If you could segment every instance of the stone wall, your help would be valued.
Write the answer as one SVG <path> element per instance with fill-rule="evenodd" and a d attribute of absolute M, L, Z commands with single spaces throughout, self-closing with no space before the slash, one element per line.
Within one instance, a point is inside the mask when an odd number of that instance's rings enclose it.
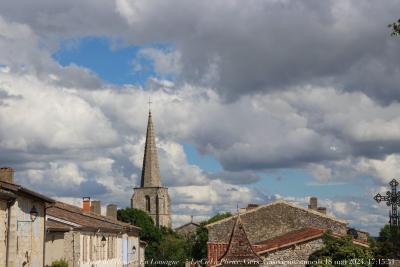
<path fill-rule="evenodd" d="M 25 263 L 32 267 L 36 267 L 43 266 L 43 258 L 44 252 L 43 248 L 44 240 L 44 203 L 26 197 L 18 196 L 17 200 L 11 208 L 9 245 L 8 244 L 9 254 L 8 262 L 9 266 L 21 266 Z M 39 214 L 35 221 L 31 222 L 30 211 L 34 204 Z"/>
<path fill-rule="evenodd" d="M 140 257 L 144 257 L 139 253 L 144 253 L 144 249 L 140 249 L 139 242 L 138 233 L 122 234 L 99 232 L 100 233 L 86 232 L 70 231 L 65 233 L 51 233 L 47 236 L 46 243 L 47 252 L 52 255 L 46 255 L 46 264 L 50 265 L 52 261 L 62 258 L 66 259 L 70 267 L 89 267 L 93 266 L 102 267 L 112 266 L 119 267 L 126 266 L 130 267 L 137 266 Z M 107 240 L 103 245 L 102 240 L 103 235 Z M 133 245 L 135 248 L 135 253 L 132 252 Z"/>
<path fill-rule="evenodd" d="M 6 265 L 6 251 L 7 225 L 8 221 L 7 214 L 7 201 L 1 200 L 0 198 L 0 267 L 5 267 Z"/>
<path fill-rule="evenodd" d="M 323 240 L 320 238 L 318 239 L 302 243 L 268 253 L 264 255 L 261 255 L 264 263 L 263 266 L 270 267 L 280 267 L 285 266 L 298 267 L 302 267 L 306 265 L 300 262 L 306 262 L 311 254 L 318 250 L 322 249 L 324 245 Z"/>
<path fill-rule="evenodd" d="M 134 208 L 140 209 L 147 212 L 153 219 L 156 224 L 158 223 L 161 226 L 171 227 L 171 216 L 170 218 L 171 203 L 170 198 L 168 194 L 168 188 L 162 187 L 145 187 L 141 188 L 135 188 L 134 193 L 131 200 L 131 206 Z M 146 204 L 146 196 L 150 197 L 150 211 L 147 211 Z M 158 207 L 159 213 L 157 214 L 156 208 L 157 206 L 157 196 L 158 198 Z"/>
<path fill-rule="evenodd" d="M 68 264 L 69 267 L 76 267 L 80 266 L 80 234 L 79 232 L 69 231 L 71 232 L 66 232 L 64 235 L 64 251 L 65 259 L 67 260 Z"/>
<path fill-rule="evenodd" d="M 346 234 L 347 229 L 346 224 L 315 212 L 313 212 L 300 208 L 295 207 L 284 202 L 280 202 L 255 209 L 241 215 L 241 220 L 245 229 L 249 239 L 252 244 L 291 232 L 297 230 L 308 227 L 331 229 L 335 232 L 342 234 Z M 209 235 L 209 242 L 216 243 L 228 243 L 231 231 L 235 220 L 235 216 L 214 224 L 207 226 Z"/>
<path fill-rule="evenodd" d="M 369 237 L 369 234 L 365 232 L 357 230 L 358 238 L 359 239 L 363 241 L 367 242 Z"/>
<path fill-rule="evenodd" d="M 50 266 L 55 260 L 57 260 L 65 258 L 64 251 L 64 232 L 52 232 L 46 234 L 45 253 L 45 262 L 46 266 Z"/>

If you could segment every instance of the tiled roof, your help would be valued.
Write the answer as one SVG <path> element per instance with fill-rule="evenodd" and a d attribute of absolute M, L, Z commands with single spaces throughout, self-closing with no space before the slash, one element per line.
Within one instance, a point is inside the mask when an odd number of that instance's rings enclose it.
<path fill-rule="evenodd" d="M 70 230 L 71 228 L 71 227 L 67 225 L 60 222 L 53 221 L 51 220 L 47 220 L 46 223 L 46 228 L 52 231 L 60 231 L 65 232 Z"/>
<path fill-rule="evenodd" d="M 244 228 L 242 224 L 239 216 L 238 216 L 232 231 L 230 239 L 227 250 L 218 260 L 227 264 L 239 264 L 244 261 L 249 262 L 260 262 L 261 258 L 257 255 L 248 239 Z"/>
<path fill-rule="evenodd" d="M 100 215 L 88 212 L 84 212 L 81 208 L 61 202 L 57 202 L 47 208 L 47 214 L 50 216 L 48 221 L 56 221 L 63 224 L 68 225 L 69 222 L 76 229 L 89 229 L 95 230 L 100 229 L 104 231 L 131 231 L 139 229 L 138 227 L 107 217 Z M 48 229 L 52 230 L 51 225 Z M 52 217 L 57 219 L 51 219 Z"/>
<path fill-rule="evenodd" d="M 262 254 L 268 252 L 274 251 L 278 249 L 284 248 L 300 243 L 316 239 L 321 237 L 327 229 L 309 228 L 303 228 L 303 229 L 290 232 L 286 234 L 267 240 L 259 242 L 253 245 L 253 247 L 258 254 Z M 368 247 L 368 242 L 364 242 L 359 240 L 353 240 L 353 243 L 361 246 Z M 343 236 L 337 233 L 333 233 L 332 236 L 339 238 Z"/>
<path fill-rule="evenodd" d="M 48 197 L 17 184 L 0 181 L 0 188 L 9 191 L 11 191 L 17 194 L 24 194 L 36 199 L 40 200 L 44 202 L 50 203 L 54 203 L 54 200 Z"/>
<path fill-rule="evenodd" d="M 188 222 L 188 223 L 182 225 L 174 229 L 177 230 L 184 228 L 188 226 L 193 225 L 197 227 L 201 226 L 200 225 L 196 223 L 192 222 Z"/>
<path fill-rule="evenodd" d="M 265 241 L 259 242 L 253 245 L 257 252 L 262 252 L 262 253 L 271 251 L 289 246 L 302 242 L 321 237 L 325 231 L 324 229 L 310 228 L 305 228 L 300 230 L 290 232 L 286 234 L 270 239 Z"/>
<path fill-rule="evenodd" d="M 261 209 L 269 207 L 275 205 L 282 204 L 295 208 L 303 210 L 307 212 L 312 213 L 318 216 L 330 219 L 343 224 L 346 225 L 348 223 L 335 217 L 330 215 L 325 214 L 306 208 L 302 207 L 286 201 L 282 199 L 279 199 L 275 201 L 274 202 L 262 205 L 259 206 L 245 211 L 240 214 L 247 214 L 255 212 Z M 230 220 L 234 218 L 238 215 L 231 215 L 233 216 L 205 225 L 206 229 L 207 228 L 213 225 L 219 224 Z"/>

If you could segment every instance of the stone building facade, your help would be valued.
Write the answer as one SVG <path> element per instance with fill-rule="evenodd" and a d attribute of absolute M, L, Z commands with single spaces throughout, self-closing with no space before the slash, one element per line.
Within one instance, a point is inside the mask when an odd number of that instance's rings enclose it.
<path fill-rule="evenodd" d="M 8 167 L 0 168 L 0 267 L 11 266 L 23 266 L 38 267 L 43 266 L 45 253 L 44 249 L 45 227 L 45 207 L 46 203 L 52 203 L 53 200 L 14 183 L 13 169 Z"/>
<path fill-rule="evenodd" d="M 149 112 L 147 129 L 145 147 L 140 187 L 134 188 L 134 192 L 131 201 L 131 207 L 134 208 L 140 209 L 147 212 L 151 216 L 158 227 L 160 226 L 171 227 L 171 201 L 168 192 L 168 188 L 161 185 L 160 172 L 157 154 L 154 126 L 153 127 L 151 111 Z"/>
<path fill-rule="evenodd" d="M 240 215 L 240 219 L 243 230 L 253 249 L 262 260 L 259 265 L 274 266 L 276 261 L 280 261 L 276 266 L 284 266 L 281 262 L 286 260 L 299 261 L 306 261 L 311 254 L 323 247 L 322 236 L 325 231 L 329 229 L 337 236 L 342 236 L 347 234 L 348 230 L 347 223 L 325 214 L 326 210 L 317 211 L 314 206 L 311 210 L 291 204 L 282 200 L 279 200 L 273 203 L 252 208 L 244 211 Z M 206 225 L 209 239 L 207 245 L 209 265 L 220 265 L 222 260 L 231 246 L 231 237 L 235 228 L 239 215 L 235 215 L 217 222 Z M 353 242 L 361 246 L 367 246 L 367 236 L 360 234 L 358 239 L 354 239 Z M 304 264 L 295 264 L 291 263 L 290 266 L 304 266 Z"/>
<path fill-rule="evenodd" d="M 139 240 L 139 228 L 132 225 L 121 222 L 116 219 L 111 217 L 110 214 L 115 214 L 113 210 L 106 211 L 109 216 L 102 216 L 98 207 L 101 203 L 95 200 L 94 209 L 90 204 L 90 198 L 85 198 L 83 202 L 83 209 L 65 203 L 57 202 L 48 208 L 48 214 L 46 220 L 46 228 L 48 233 L 46 237 L 46 266 L 50 266 L 53 261 L 60 259 L 67 259 L 69 266 L 75 267 L 108 266 L 123 267 L 131 267 L 140 266 L 144 261 L 144 243 Z M 114 209 L 114 205 L 108 205 L 108 209 Z"/>

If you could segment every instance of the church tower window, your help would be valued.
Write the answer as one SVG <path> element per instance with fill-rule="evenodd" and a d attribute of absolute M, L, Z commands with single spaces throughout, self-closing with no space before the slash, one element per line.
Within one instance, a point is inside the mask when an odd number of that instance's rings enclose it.
<path fill-rule="evenodd" d="M 150 204 L 150 198 L 147 194 L 145 197 L 146 207 L 146 211 L 149 212 L 150 212 L 151 207 Z"/>

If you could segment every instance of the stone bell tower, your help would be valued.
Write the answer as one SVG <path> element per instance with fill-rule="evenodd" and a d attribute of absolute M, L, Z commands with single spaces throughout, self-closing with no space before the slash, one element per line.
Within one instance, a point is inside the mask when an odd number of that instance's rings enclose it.
<path fill-rule="evenodd" d="M 131 199 L 131 207 L 146 211 L 153 219 L 157 227 L 163 226 L 167 227 L 171 227 L 171 218 L 170 211 L 171 201 L 168 192 L 168 188 L 161 185 L 159 168 L 155 138 L 155 133 L 152 121 L 152 114 L 149 110 L 147 129 L 143 163 L 140 187 L 135 187 L 133 195 Z"/>

